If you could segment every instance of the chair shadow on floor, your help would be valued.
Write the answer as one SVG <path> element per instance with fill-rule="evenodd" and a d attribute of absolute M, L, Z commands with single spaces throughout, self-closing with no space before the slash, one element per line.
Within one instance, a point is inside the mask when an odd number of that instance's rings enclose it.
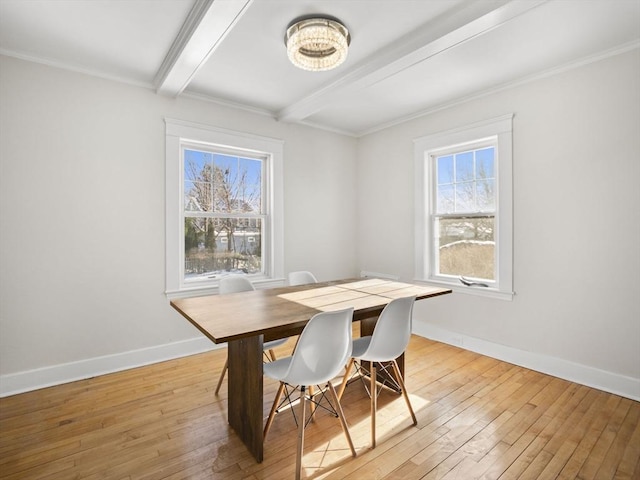
<path fill-rule="evenodd" d="M 345 467 L 367 453 L 376 451 L 371 449 L 370 440 L 370 399 L 360 380 L 355 379 L 346 389 L 341 402 L 358 457 L 353 458 L 340 426 L 332 415 L 320 408 L 314 415 L 314 419 L 307 427 L 305 434 L 305 451 L 303 459 L 303 478 L 312 479 L 326 476 L 335 470 Z M 406 407 L 401 394 L 384 388 L 378 399 L 379 418 L 378 423 L 379 446 L 381 451 L 385 450 L 385 442 L 397 435 L 408 430 L 417 428 L 405 414 Z M 274 423 L 269 434 L 269 441 L 265 442 L 265 459 L 273 456 L 282 451 L 296 451 L 296 436 L 290 433 L 296 431 L 296 421 L 293 414 L 285 409 L 278 416 L 278 421 Z M 293 473 L 294 464 L 284 466 L 283 474 Z M 270 403 L 271 393 L 265 395 L 265 404 Z M 332 383 L 339 386 L 339 378 Z M 273 390 L 278 386 L 271 381 Z M 294 409 L 299 404 L 294 403 Z M 294 392 L 293 397 L 298 397 Z"/>

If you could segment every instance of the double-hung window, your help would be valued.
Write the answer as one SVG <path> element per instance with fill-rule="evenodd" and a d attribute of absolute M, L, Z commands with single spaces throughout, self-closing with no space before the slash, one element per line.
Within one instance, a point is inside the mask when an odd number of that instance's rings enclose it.
<path fill-rule="evenodd" d="M 260 274 L 264 273 L 261 243 L 253 240 L 263 238 L 267 213 L 263 196 L 266 189 L 264 170 L 268 160 L 266 156 L 240 150 L 223 148 L 219 146 L 184 142 L 182 146 L 183 169 L 184 223 L 184 282 L 196 281 L 206 278 L 215 278 L 228 273 Z"/>
<path fill-rule="evenodd" d="M 450 285 L 461 291 L 505 298 L 512 297 L 512 114 L 462 128 L 420 138 L 415 141 L 416 182 L 416 279 Z"/>
<path fill-rule="evenodd" d="M 167 220 L 166 253 L 166 283 L 168 296 L 176 296 L 191 292 L 215 291 L 219 278 L 231 274 L 247 275 L 255 282 L 274 280 L 282 277 L 282 141 L 175 120 L 166 119 L 166 206 Z"/>

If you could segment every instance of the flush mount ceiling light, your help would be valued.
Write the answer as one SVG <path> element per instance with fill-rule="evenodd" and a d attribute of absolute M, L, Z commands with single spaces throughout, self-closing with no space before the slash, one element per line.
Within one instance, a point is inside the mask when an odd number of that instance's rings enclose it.
<path fill-rule="evenodd" d="M 302 69 L 312 71 L 324 71 L 332 69 L 343 63 L 347 56 L 350 37 L 348 30 L 341 22 L 336 19 L 328 17 L 317 17 L 313 17 L 296 20 L 286 29 L 285 42 L 289 59 L 296 66 Z"/>

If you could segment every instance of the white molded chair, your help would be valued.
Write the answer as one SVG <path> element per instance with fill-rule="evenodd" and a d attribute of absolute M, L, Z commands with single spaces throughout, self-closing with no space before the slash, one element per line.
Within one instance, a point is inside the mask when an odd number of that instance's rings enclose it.
<path fill-rule="evenodd" d="M 308 322 L 300 336 L 298 343 L 292 355 L 263 365 L 264 376 L 280 381 L 280 384 L 273 405 L 265 426 L 264 433 L 265 439 L 276 413 L 285 385 L 300 386 L 300 414 L 298 420 L 298 438 L 296 464 L 296 479 L 300 478 L 304 442 L 305 414 L 307 400 L 315 403 L 312 393 L 308 400 L 306 387 L 326 385 L 331 396 L 331 401 L 335 403 L 335 413 L 339 418 L 353 457 L 356 454 L 336 391 L 331 382 L 341 371 L 352 353 L 352 327 L 353 307 L 338 311 L 318 313 Z"/>
<path fill-rule="evenodd" d="M 223 278 L 219 282 L 219 294 L 223 295 L 228 294 L 255 290 L 254 286 L 246 277 L 238 275 L 231 275 Z M 268 351 L 271 360 L 277 360 L 273 349 L 283 344 L 287 341 L 287 338 L 265 342 L 263 345 L 263 350 Z M 216 387 L 215 393 L 217 396 L 228 368 L 228 358 L 227 358 Z"/>
<path fill-rule="evenodd" d="M 362 362 L 371 362 L 369 370 L 370 379 L 372 448 L 376 447 L 376 438 L 375 429 L 378 391 L 376 386 L 377 376 L 377 368 L 385 369 L 385 373 L 394 378 L 404 397 L 413 421 L 413 425 L 417 425 L 417 420 L 411 405 L 401 373 L 396 360 L 406 349 L 410 339 L 412 322 L 412 312 L 416 296 L 392 300 L 384 309 L 378 319 L 372 335 L 353 340 L 352 357 L 349 361 L 344 378 L 339 390 L 338 397 L 342 397 L 352 368 L 355 360 L 359 361 L 362 369 Z M 387 369 L 389 363 L 391 364 L 393 375 Z M 378 362 L 388 362 L 386 366 Z"/>
<path fill-rule="evenodd" d="M 294 272 L 290 272 L 288 276 L 289 284 L 291 286 L 295 286 L 308 284 L 317 283 L 316 277 L 311 272 L 307 271 L 296 271 Z"/>

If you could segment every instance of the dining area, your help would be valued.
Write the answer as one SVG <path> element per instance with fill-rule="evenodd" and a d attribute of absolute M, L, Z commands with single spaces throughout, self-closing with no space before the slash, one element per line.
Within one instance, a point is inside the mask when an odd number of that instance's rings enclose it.
<path fill-rule="evenodd" d="M 227 343 L 227 358 L 217 384 L 215 395 L 219 395 L 226 373 L 227 413 L 229 426 L 241 440 L 257 464 L 264 461 L 267 442 L 278 442 L 277 432 L 267 435 L 280 414 L 292 416 L 296 429 L 287 432 L 286 436 L 296 435 L 296 458 L 295 479 L 302 478 L 305 432 L 305 426 L 315 422 L 316 410 L 328 410 L 340 425 L 348 446 L 348 456 L 356 457 L 359 450 L 377 447 L 376 416 L 378 396 L 382 389 L 403 398 L 407 426 L 417 425 L 417 419 L 403 380 L 405 367 L 404 354 L 411 336 L 412 314 L 414 302 L 452 293 L 449 289 L 376 278 L 344 279 L 319 283 L 309 272 L 293 272 L 286 287 L 256 289 L 242 276 L 233 276 L 220 283 L 221 294 L 172 300 L 170 305 L 214 343 Z M 363 388 L 369 400 L 367 404 L 370 421 L 370 434 L 368 443 L 354 445 L 341 402 L 346 390 Z M 265 396 L 265 383 L 278 382 L 274 400 Z M 269 404 L 269 414 L 265 417 L 265 404 Z M 224 285 L 232 283 L 236 284 L 232 289 Z M 275 347 L 281 354 L 276 359 Z"/>
<path fill-rule="evenodd" d="M 300 439 L 300 390 L 287 386 L 293 405 L 279 405 L 265 436 L 266 425 L 283 380 L 289 380 L 266 367 L 282 360 L 281 366 L 290 362 L 299 338 L 296 334 L 273 348 L 261 354 L 258 372 L 236 367 L 226 348 L 210 348 L 195 354 L 0 399 L 0 473 L 2 480 L 64 478 L 231 480 L 279 480 L 295 478 L 326 480 L 462 478 L 520 478 L 608 478 L 603 474 L 617 469 L 619 478 L 637 478 L 640 403 L 429 338 L 419 330 L 418 316 L 433 311 L 435 303 L 451 303 L 455 299 L 432 292 L 413 292 L 407 297 L 428 299 L 415 314 L 414 334 L 396 364 L 402 371 L 409 403 L 393 384 L 384 384 L 386 373 L 376 368 L 378 396 L 370 396 L 372 377 L 365 370 L 343 389 L 344 367 L 355 370 L 364 363 L 374 339 L 359 341 L 377 329 L 384 306 L 380 305 L 367 314 L 355 307 L 327 310 L 330 315 L 353 308 L 351 356 L 331 383 L 337 394 L 346 428 L 335 414 L 305 398 L 305 429 Z M 349 280 L 211 296 L 220 299 L 262 297 L 268 293 L 314 298 L 310 292 L 327 287 L 334 293 L 335 283 L 356 283 L 350 288 L 387 289 L 372 279 Z M 231 422 L 229 413 L 242 407 L 256 409 L 244 412 L 261 440 L 261 462 Z M 246 381 L 250 375 L 261 375 L 261 394 L 243 402 L 232 390 L 238 370 Z M 344 349 L 324 350 L 322 359 L 344 360 Z M 332 336 L 344 346 L 348 331 L 331 328 Z M 304 390 L 320 400 L 322 391 L 315 385 Z M 326 312 L 309 312 L 310 318 L 295 328 L 303 330 L 313 316 Z M 326 398 L 336 405 L 332 391 L 324 389 Z M 391 293 L 380 303 L 391 303 Z M 180 305 L 202 320 L 195 311 Z M 222 377 L 226 363 L 230 369 Z"/>

